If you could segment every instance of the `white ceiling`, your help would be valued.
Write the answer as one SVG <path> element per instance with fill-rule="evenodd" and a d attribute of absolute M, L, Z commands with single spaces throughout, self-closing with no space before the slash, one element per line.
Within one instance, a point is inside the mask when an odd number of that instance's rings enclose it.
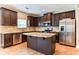
<path fill-rule="evenodd" d="M 60 12 L 72 10 L 75 10 L 75 6 L 77 5 L 74 4 L 14 4 L 12 5 L 18 8 L 18 9 L 24 12 L 28 13 L 41 14 L 48 12 L 59 13 Z M 27 8 L 29 9 L 26 9 Z"/>

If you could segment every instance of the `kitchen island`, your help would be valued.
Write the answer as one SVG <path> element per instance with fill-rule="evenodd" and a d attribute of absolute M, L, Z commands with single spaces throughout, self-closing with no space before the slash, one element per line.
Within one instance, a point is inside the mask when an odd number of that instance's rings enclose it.
<path fill-rule="evenodd" d="M 56 41 L 55 43 L 56 37 L 56 33 L 46 33 L 34 32 L 31 32 L 27 33 L 23 33 L 23 35 L 27 35 L 27 47 L 35 50 L 48 55 L 54 54 L 55 50 L 55 45 Z"/>

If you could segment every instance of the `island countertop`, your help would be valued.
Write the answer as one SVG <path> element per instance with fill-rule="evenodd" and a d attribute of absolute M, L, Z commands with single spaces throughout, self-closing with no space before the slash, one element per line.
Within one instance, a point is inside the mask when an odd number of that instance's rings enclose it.
<path fill-rule="evenodd" d="M 23 33 L 23 35 L 31 36 L 42 37 L 46 38 L 51 37 L 56 35 L 56 33 L 47 33 L 35 32 L 30 32 L 28 33 Z"/>

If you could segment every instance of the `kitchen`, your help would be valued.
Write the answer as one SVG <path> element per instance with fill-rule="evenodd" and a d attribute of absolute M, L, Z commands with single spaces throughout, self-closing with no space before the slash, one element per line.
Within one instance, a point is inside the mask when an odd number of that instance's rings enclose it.
<path fill-rule="evenodd" d="M 76 17 L 77 13 L 75 13 L 79 11 L 75 10 L 78 9 L 78 8 L 75 9 L 75 5 L 74 4 L 68 5 L 62 4 L 58 6 L 57 4 L 52 4 L 53 7 L 50 11 L 48 7 L 51 5 L 45 5 L 41 4 L 40 6 L 38 3 L 38 6 L 35 5 L 31 6 L 33 5 L 29 5 L 25 4 L 27 5 L 15 4 L 17 5 L 0 5 L 1 6 L 0 9 L 0 26 L 1 24 L 0 29 L 0 55 L 1 53 L 4 54 L 20 54 L 31 55 L 29 54 L 36 55 L 42 54 L 51 55 L 61 55 L 65 54 L 66 55 L 71 54 L 69 55 L 74 54 L 78 54 L 79 50 L 75 47 L 77 47 L 76 30 Z M 41 12 L 38 10 L 42 10 Z M 38 11 L 39 13 L 38 15 L 37 13 Z M 54 8 L 54 10 L 53 12 L 53 8 Z M 59 9 L 55 9 L 55 8 L 57 8 Z M 36 7 L 38 7 L 39 5 L 39 8 Z M 69 5 L 69 8 L 66 7 L 68 7 Z M 65 9 L 62 8 L 64 8 L 65 6 Z M 33 12 L 31 11 L 34 10 Z M 47 6 L 47 10 L 46 8 Z M 35 12 L 36 9 L 36 13 Z M 60 7 L 60 10 L 59 8 Z M 23 9 L 24 8 L 26 9 Z M 55 11 L 56 10 L 56 13 Z M 21 50 L 22 49 L 24 50 Z M 69 52 L 70 51 L 72 52 Z"/>

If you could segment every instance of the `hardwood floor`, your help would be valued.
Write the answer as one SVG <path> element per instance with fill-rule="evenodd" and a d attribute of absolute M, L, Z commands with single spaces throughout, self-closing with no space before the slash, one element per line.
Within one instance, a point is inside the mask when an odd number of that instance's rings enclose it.
<path fill-rule="evenodd" d="M 45 55 L 41 53 L 36 51 L 29 48 L 27 48 L 27 43 L 26 42 L 15 46 L 13 46 L 6 48 L 2 49 L 4 48 L 0 48 L 0 55 Z M 78 55 L 79 53 L 79 49 L 78 49 L 74 47 L 72 47 L 61 45 L 57 43 L 56 46 L 55 54 L 53 55 Z"/>

